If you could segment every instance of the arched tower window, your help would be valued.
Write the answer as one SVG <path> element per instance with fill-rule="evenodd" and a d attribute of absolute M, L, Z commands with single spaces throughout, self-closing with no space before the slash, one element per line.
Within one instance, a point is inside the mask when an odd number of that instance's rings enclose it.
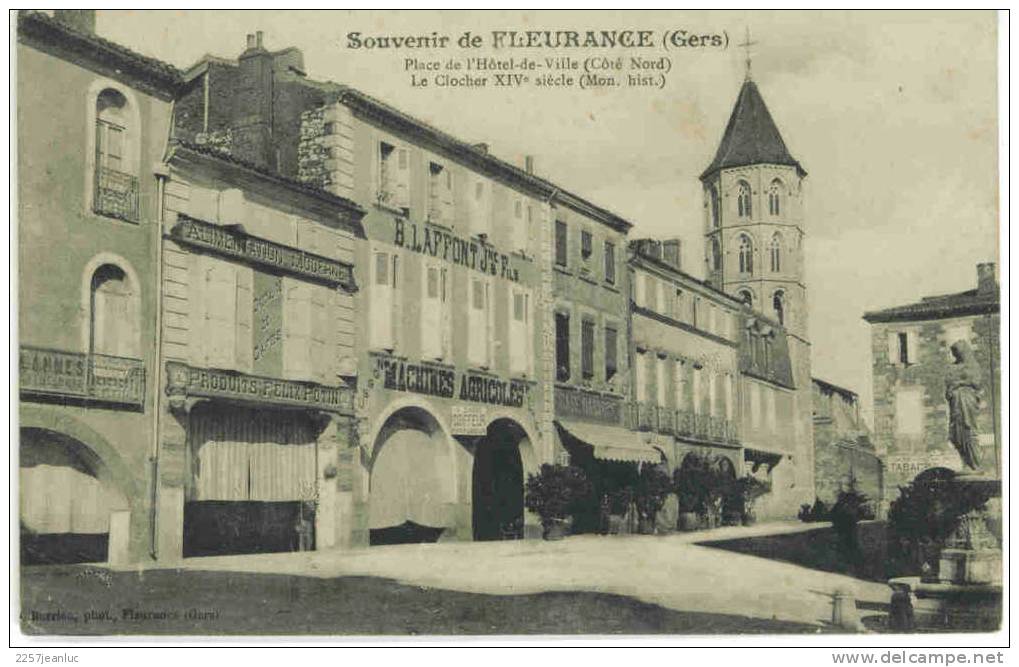
<path fill-rule="evenodd" d="M 753 243 L 750 237 L 743 233 L 739 238 L 739 248 L 738 253 L 739 273 L 753 274 Z"/>
<path fill-rule="evenodd" d="M 89 346 L 89 353 L 131 358 L 140 358 L 138 310 L 135 289 L 122 269 L 112 264 L 104 264 L 97 269 L 91 279 Z"/>
<path fill-rule="evenodd" d="M 770 263 L 770 268 L 772 272 L 781 272 L 781 252 L 782 238 L 780 234 L 776 232 L 772 237 L 769 247 Z"/>
<path fill-rule="evenodd" d="M 787 316 L 784 291 L 779 290 L 774 293 L 773 298 L 772 305 L 776 318 L 780 324 L 784 325 Z"/>
<path fill-rule="evenodd" d="M 768 190 L 769 213 L 773 216 L 779 216 L 781 213 L 781 204 L 782 184 L 779 179 L 775 179 L 771 183 Z"/>
<path fill-rule="evenodd" d="M 132 142 L 138 128 L 131 128 L 131 117 L 127 100 L 123 94 L 111 88 L 106 88 L 96 97 L 95 164 L 93 209 L 96 213 L 134 222 L 138 221 L 138 183 Z"/>
<path fill-rule="evenodd" d="M 710 208 L 712 227 L 716 228 L 720 226 L 720 205 L 718 191 L 713 185 L 709 190 L 709 194 Z"/>
<path fill-rule="evenodd" d="M 737 292 L 737 297 L 746 305 L 753 308 L 753 293 L 748 289 L 742 289 Z"/>
<path fill-rule="evenodd" d="M 752 216 L 751 199 L 751 186 L 745 181 L 740 181 L 738 185 L 737 194 L 737 204 L 738 216 L 741 218 L 748 218 Z"/>
<path fill-rule="evenodd" d="M 718 237 L 714 236 L 711 240 L 711 266 L 713 270 L 720 270 L 722 267 L 722 257 L 720 241 Z"/>

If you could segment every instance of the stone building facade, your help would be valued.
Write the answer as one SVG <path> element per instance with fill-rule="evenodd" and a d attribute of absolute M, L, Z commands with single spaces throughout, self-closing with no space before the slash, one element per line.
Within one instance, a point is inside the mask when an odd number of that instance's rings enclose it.
<path fill-rule="evenodd" d="M 633 428 L 655 434 L 650 442 L 662 451 L 670 471 L 682 466 L 684 458 L 691 453 L 706 454 L 728 461 L 727 467 L 733 476 L 742 475 L 744 466 L 739 431 L 740 412 L 739 328 L 743 306 L 738 300 L 683 272 L 679 266 L 678 253 L 669 252 L 668 242 L 643 239 L 630 242 L 628 254 L 633 296 L 630 341 L 634 384 L 632 410 Z"/>
<path fill-rule="evenodd" d="M 876 512 L 883 506 L 883 491 L 884 464 L 870 439 L 869 430 L 860 415 L 859 397 L 856 393 L 814 377 L 813 381 L 814 407 L 815 477 L 816 496 L 830 507 L 837 499 L 840 492 L 853 486 L 870 500 Z"/>
<path fill-rule="evenodd" d="M 574 463 L 601 479 L 605 470 L 632 472 L 641 463 L 678 467 L 684 452 L 708 446 L 730 462 L 733 475 L 751 472 L 772 481 L 774 499 L 758 505 L 761 517 L 787 515 L 797 506 L 789 490 L 810 485 L 800 397 L 807 339 L 802 267 L 801 168 L 787 153 L 751 82 L 744 86 L 715 163 L 704 173 L 709 237 L 721 253 L 705 284 L 679 269 L 679 240 L 629 247 L 630 222 L 534 173 L 532 161 L 516 166 L 348 86 L 308 78 L 299 49 L 268 50 L 257 32 L 235 60 L 207 56 L 184 73 L 92 35 L 91 13 L 71 11 L 54 18 L 29 13 L 19 23 L 21 266 L 45 266 L 21 275 L 22 521 L 27 535 L 74 534 L 79 522 L 113 560 L 336 547 L 411 541 L 513 538 L 538 534 L 537 519 L 523 512 L 523 480 L 543 463 Z M 44 163 L 55 126 L 62 144 L 83 147 Z M 78 89 L 85 107 L 51 104 Z M 729 248 L 741 234 L 752 237 L 749 252 Z M 54 255 L 49 241 L 55 236 L 71 239 Z M 72 479 L 55 501 L 49 489 Z"/>
<path fill-rule="evenodd" d="M 363 210 L 348 200 L 305 186 L 219 150 L 177 141 L 168 155 L 162 214 L 160 345 L 158 433 L 156 506 L 158 527 L 157 558 L 170 561 L 183 556 L 331 548 L 349 543 L 356 445 L 354 435 L 356 247 Z"/>
<path fill-rule="evenodd" d="M 920 473 L 934 467 L 961 470 L 961 461 L 948 436 L 949 417 L 944 384 L 946 373 L 953 361 L 949 347 L 959 340 L 968 341 L 982 373 L 982 405 L 978 417 L 980 457 L 987 472 L 1000 475 L 1001 446 L 1000 401 L 1000 295 L 993 262 L 977 265 L 977 288 L 957 293 L 926 297 L 918 302 L 865 313 L 864 319 L 871 324 L 875 446 L 886 460 L 885 495 L 888 501 L 897 497 L 897 488 L 908 483 Z"/>
<path fill-rule="evenodd" d="M 92 12 L 66 9 L 52 16 L 20 11 L 17 21 L 18 229 L 18 325 L 20 350 L 19 463 L 21 562 L 25 564 L 106 560 L 117 562 L 142 559 L 150 552 L 152 423 L 157 401 L 155 331 L 156 288 L 151 280 L 158 235 L 158 180 L 152 169 L 164 154 L 171 121 L 171 103 L 179 83 L 179 71 L 95 36 Z"/>

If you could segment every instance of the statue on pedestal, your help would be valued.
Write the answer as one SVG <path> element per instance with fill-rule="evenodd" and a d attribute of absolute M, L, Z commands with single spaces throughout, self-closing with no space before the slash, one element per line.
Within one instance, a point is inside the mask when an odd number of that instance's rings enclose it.
<path fill-rule="evenodd" d="M 972 349 L 967 341 L 961 340 L 952 344 L 950 348 L 955 361 L 946 374 L 945 387 L 945 396 L 949 406 L 949 438 L 959 454 L 965 466 L 974 471 L 980 471 L 980 459 L 977 432 L 978 427 L 977 418 L 981 405 L 981 373 L 975 359 Z"/>

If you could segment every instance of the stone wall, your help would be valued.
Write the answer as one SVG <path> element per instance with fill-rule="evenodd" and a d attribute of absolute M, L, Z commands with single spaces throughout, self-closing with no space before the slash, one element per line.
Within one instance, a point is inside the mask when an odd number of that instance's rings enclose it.
<path fill-rule="evenodd" d="M 945 374 L 952 362 L 949 346 L 957 340 L 965 339 L 970 342 L 983 374 L 983 404 L 979 417 L 979 425 L 982 460 L 995 461 L 995 434 L 1000 432 L 998 412 L 1000 408 L 1000 367 L 998 342 L 999 332 L 999 314 L 969 316 L 927 321 L 879 323 L 872 324 L 872 347 L 874 395 L 874 437 L 878 450 L 887 456 L 889 463 L 886 487 L 893 490 L 896 485 L 908 483 L 925 466 L 936 464 L 957 468 L 962 464 L 948 437 L 949 416 L 944 384 Z M 912 363 L 902 364 L 893 359 L 888 337 L 899 332 L 912 333 L 916 348 Z"/>

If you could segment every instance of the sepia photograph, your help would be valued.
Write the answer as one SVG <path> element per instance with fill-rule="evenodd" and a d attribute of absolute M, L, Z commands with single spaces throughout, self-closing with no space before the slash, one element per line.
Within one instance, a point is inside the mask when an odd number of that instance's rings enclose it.
<path fill-rule="evenodd" d="M 993 11 L 759 10 L 59 10 L 11 10 L 11 359 L 11 627 L 25 642 L 206 641 L 222 638 L 520 639 L 726 638 L 837 646 L 934 646 L 934 636 L 977 646 L 1007 645 L 1007 367 L 999 314 L 1009 266 L 998 245 L 1008 201 L 998 177 L 1008 120 L 999 118 L 999 53 L 1009 19 Z"/>

